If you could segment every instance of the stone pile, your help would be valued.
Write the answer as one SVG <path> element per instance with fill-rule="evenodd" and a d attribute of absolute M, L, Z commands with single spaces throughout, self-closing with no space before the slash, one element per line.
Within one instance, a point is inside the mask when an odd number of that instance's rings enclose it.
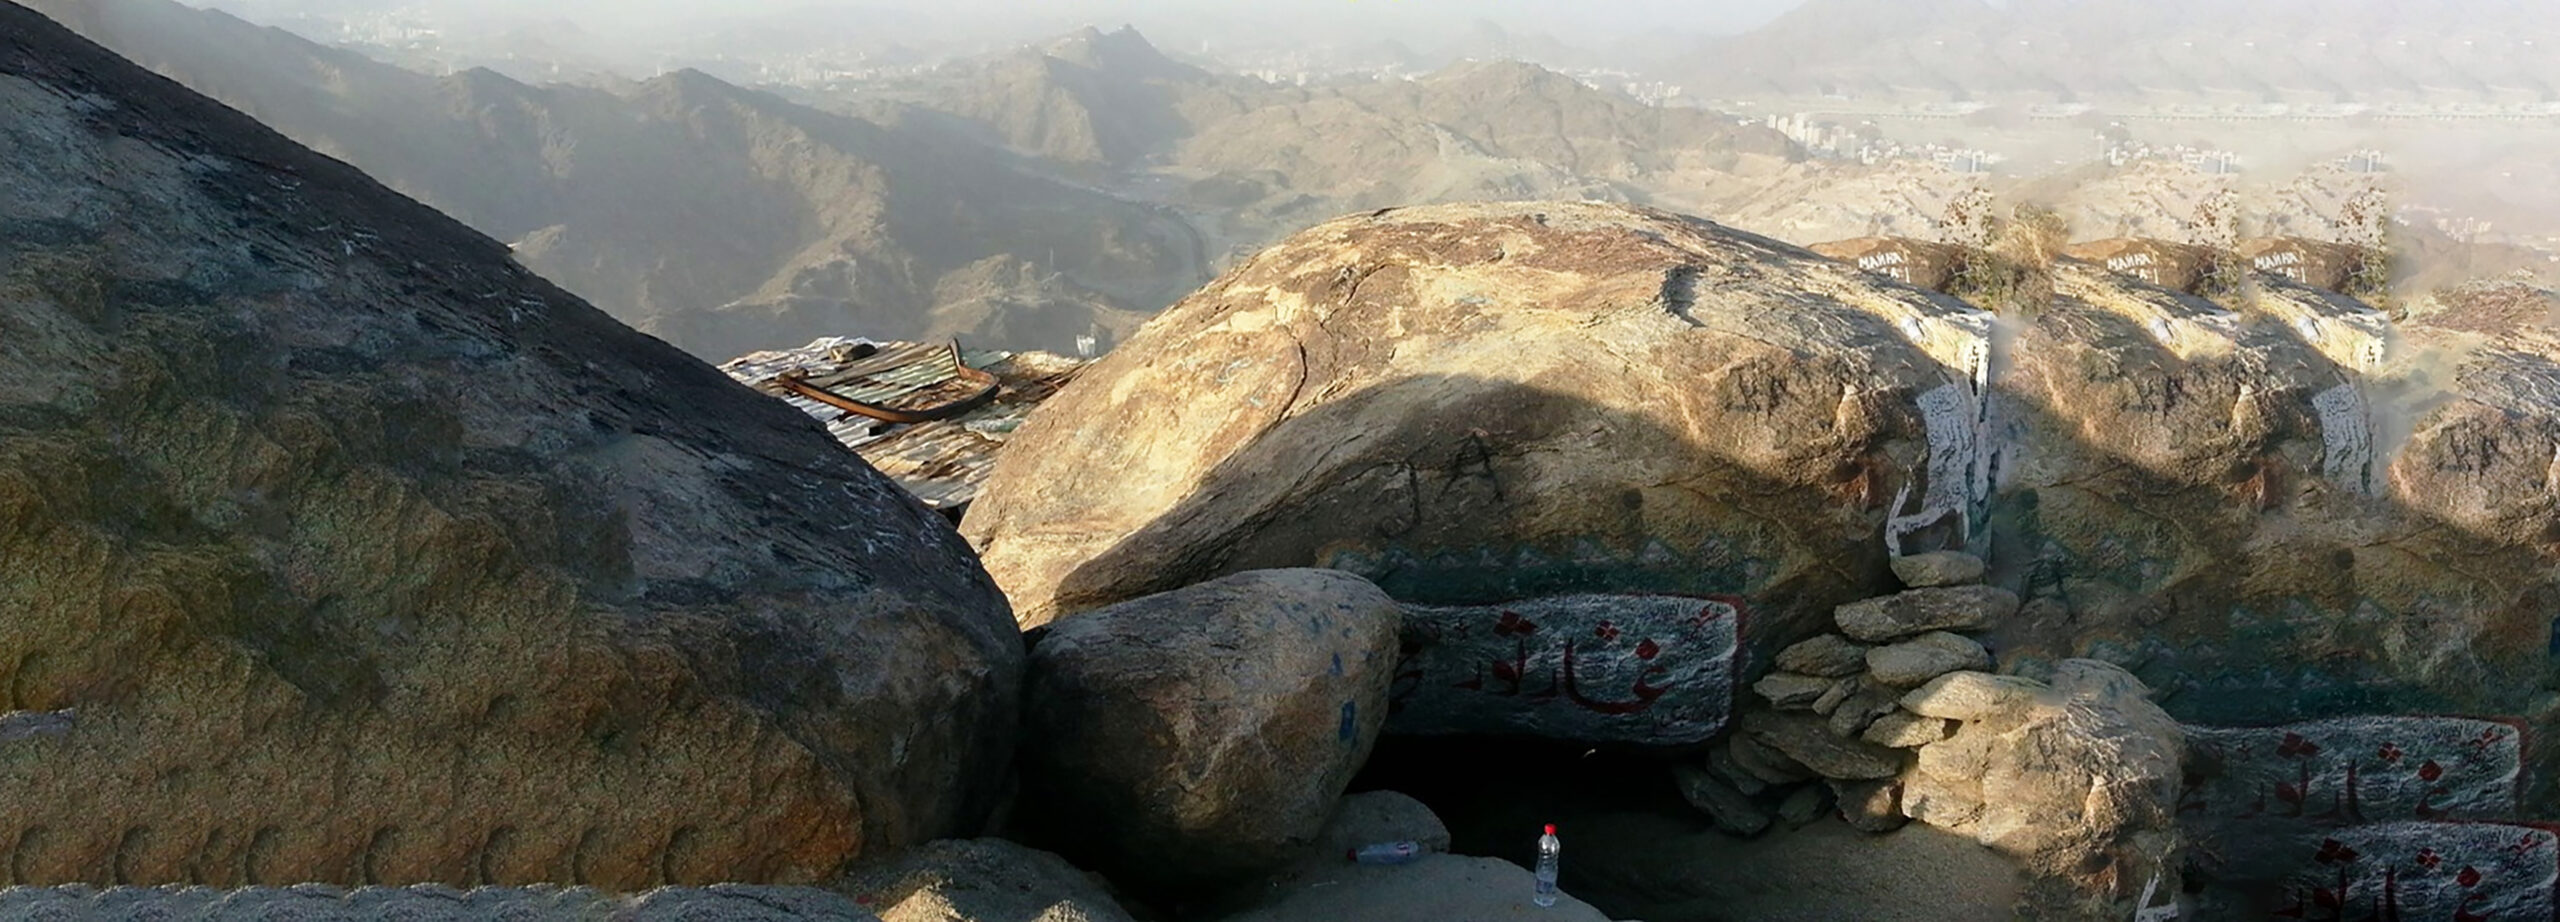
<path fill-rule="evenodd" d="M 1913 690 L 1949 674 L 1990 669 L 1992 657 L 1981 643 L 1958 632 L 1988 628 L 2018 611 L 2019 598 L 2006 590 L 1982 585 L 1984 561 L 1963 552 L 1945 551 L 1897 557 L 1890 564 L 1907 591 L 1840 605 L 1833 614 L 1839 630 L 1782 649 L 1772 671 L 1752 686 L 1768 706 L 1742 714 L 1733 733 L 1701 763 L 1677 766 L 1674 775 L 1684 796 L 1727 832 L 1748 837 L 1768 828 L 1775 819 L 1801 826 L 1836 804 L 1841 815 L 1862 831 L 1886 832 L 1903 825 L 1902 780 L 1914 749 L 1946 738 L 1954 726 L 1947 720 L 1908 710 L 1902 703 Z"/>

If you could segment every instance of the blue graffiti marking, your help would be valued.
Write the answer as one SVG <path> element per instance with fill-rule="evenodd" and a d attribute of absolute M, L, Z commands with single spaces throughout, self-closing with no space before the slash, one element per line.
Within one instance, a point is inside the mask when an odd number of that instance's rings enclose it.
<path fill-rule="evenodd" d="M 1338 734 L 1340 741 L 1346 744 L 1352 743 L 1357 738 L 1357 712 L 1356 703 L 1351 701 L 1345 701 L 1342 706 Z"/>

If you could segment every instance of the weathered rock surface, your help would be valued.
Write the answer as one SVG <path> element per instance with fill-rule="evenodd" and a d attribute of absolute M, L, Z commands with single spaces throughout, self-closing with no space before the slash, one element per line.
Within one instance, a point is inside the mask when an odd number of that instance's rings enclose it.
<path fill-rule="evenodd" d="M 1840 677 L 1855 675 L 1866 668 L 1866 647 L 1838 634 L 1823 634 L 1787 647 L 1779 651 L 1774 661 L 1775 670 L 1815 676 Z"/>
<path fill-rule="evenodd" d="M 2117 666 L 2092 660 L 2067 660 L 2057 665 L 2051 686 L 2003 696 L 1997 709 L 1980 709 L 1949 738 L 1923 746 L 1902 794 L 1906 816 L 1967 835 L 2019 862 L 2036 882 L 2028 894 L 2035 918 L 2111 919 L 2131 917 L 2131 902 L 2155 873 L 2175 893 L 2179 862 L 2175 814 L 2181 777 L 2182 737 L 2177 724 L 2149 700 L 2141 682 Z"/>
<path fill-rule="evenodd" d="M 1592 203 L 1510 203 L 1409 207 L 1326 222 L 1269 249 L 1168 310 L 1073 381 L 1016 433 L 964 527 L 1028 624 L 1240 569 L 1328 564 L 1364 574 L 1405 602 L 1474 605 L 1587 591 L 1739 596 L 1761 637 L 1803 637 L 1826 628 L 1831 606 L 1890 587 L 1879 534 L 1896 491 L 1926 483 L 1907 503 L 1954 540 L 1976 476 L 1974 371 L 1988 344 L 1989 314 L 1768 240 L 1654 210 Z"/>
<path fill-rule="evenodd" d="M 2020 310 L 1991 360 L 1965 358 L 1979 340 L 1943 335 L 1973 321 L 1904 297 L 1878 303 L 1792 261 L 1681 222 L 1589 205 L 1418 208 L 1331 222 L 1271 251 L 1197 295 L 1071 388 L 1046 428 L 1035 419 L 993 487 L 1016 497 L 984 506 L 969 530 L 1034 621 L 1214 571 L 1340 561 L 1408 600 L 1477 604 L 1599 590 L 1738 594 L 1761 626 L 1750 645 L 1818 634 L 1817 595 L 1836 603 L 1888 588 L 1886 553 L 1965 548 L 2000 558 L 1984 578 L 2036 601 L 2035 616 L 1873 627 L 1875 637 L 1966 626 L 2024 672 L 2083 655 L 2128 664 L 2186 721 L 2236 727 L 2378 712 L 2513 715 L 2553 741 L 2560 710 L 2543 701 L 2560 586 L 2549 445 L 2560 438 L 2560 352 L 2546 291 L 2482 288 L 2422 299 L 2399 325 L 2348 299 L 2278 286 L 2206 300 L 2070 261 L 2054 268 L 2052 298 Z M 1845 412 L 1824 417 L 1809 404 L 1835 402 L 1834 350 L 1862 343 L 1929 360 Z M 1706 371 L 1688 357 L 1688 343 L 1745 336 L 1814 357 L 1775 386 L 1753 343 Z M 2535 747 L 2535 796 L 2553 802 L 2560 746 Z M 1066 496 L 1086 471 L 1108 472 L 1104 487 Z M 1706 382 L 1685 395 L 1660 388 L 1659 378 Z M 1794 298 L 1812 309 L 1761 310 Z"/>
<path fill-rule="evenodd" d="M 995 837 L 963 840 L 937 840 L 881 861 L 867 862 L 836 883 L 834 889 L 851 894 L 857 904 L 877 914 L 881 922 L 1129 922 L 1129 915 L 1089 876 L 1056 855 Z"/>
<path fill-rule="evenodd" d="M 1724 728 L 1732 711 L 1744 613 L 1732 600 L 1659 594 L 1582 594 L 1477 606 L 1406 605 L 1387 732 L 1414 735 L 1508 735 L 1669 745 L 1703 742 Z"/>
<path fill-rule="evenodd" d="M 12 5 L 0 4 L 0 573 L 0 710 L 77 717 L 0 745 L 0 883 L 581 883 L 616 889 L 734 880 L 816 882 L 864 853 L 978 830 L 1010 756 L 1022 652 L 1004 599 L 951 529 L 795 412 L 616 322 L 513 264 L 506 248 Z"/>
<path fill-rule="evenodd" d="M 1829 731 L 1841 737 L 1856 737 L 1865 732 L 1874 721 L 1897 710 L 1897 689 L 1880 685 L 1869 686 L 1862 682 L 1860 689 L 1846 698 L 1827 715 Z"/>
<path fill-rule="evenodd" d="M 1675 784 L 1686 801 L 1707 815 L 1718 828 L 1738 836 L 1754 835 L 1767 828 L 1772 818 L 1749 795 L 1705 769 L 1693 765 L 1682 764 L 1673 766 Z"/>
<path fill-rule="evenodd" d="M 1837 709 L 1852 696 L 1864 688 L 1864 683 L 1853 678 L 1833 682 L 1823 694 L 1815 699 L 1809 707 L 1816 714 L 1828 715 L 1836 713 Z"/>
<path fill-rule="evenodd" d="M 837 892 L 813 888 L 722 884 L 705 887 L 666 887 L 631 896 L 617 896 L 586 888 L 484 886 L 465 891 L 437 885 L 343 888 L 305 883 L 289 887 L 216 888 L 207 886 L 115 887 L 100 889 L 83 885 L 0 887 L 0 918 L 20 922 L 329 922 L 593 922 L 607 918 L 619 922 L 883 922 L 854 900 Z"/>
<path fill-rule="evenodd" d="M 2021 603 L 2016 593 L 1992 586 L 1956 586 L 1914 589 L 1892 595 L 1856 601 L 1839 607 L 1835 615 L 1841 629 L 1851 638 L 1872 643 L 1895 641 L 1932 631 L 1971 630 L 1990 626 L 2016 613 Z"/>
<path fill-rule="evenodd" d="M 2045 688 L 2041 683 L 2021 677 L 1967 671 L 1946 674 L 1901 696 L 1900 706 L 1918 715 L 1964 721 L 1982 720 L 1992 716 L 2013 711 L 2027 704 Z"/>
<path fill-rule="evenodd" d="M 1799 787 L 1785 797 L 1777 807 L 1777 816 L 1791 828 L 1800 827 L 1821 816 L 1829 805 L 1830 789 L 1822 784 L 1808 784 Z"/>
<path fill-rule="evenodd" d="M 2553 915 L 2554 883 L 2560 883 L 2560 850 L 2550 828 L 2514 821 L 2546 814 L 2524 799 L 2526 734 L 2516 722 L 2444 716 L 2370 716 L 2250 728 L 2187 727 L 2186 782 L 2180 798 L 2180 826 L 2189 844 L 2188 889 L 2201 892 L 2198 912 L 2234 913 L 2266 894 L 2339 890 L 2342 870 L 2355 906 L 2380 896 L 2418 918 L 2451 916 L 2457 904 L 2473 915 L 2537 918 Z M 2468 888 L 2445 880 L 2465 867 L 2480 875 Z"/>
<path fill-rule="evenodd" d="M 1980 643 L 1964 636 L 1942 631 L 1932 631 L 1904 641 L 1872 649 L 1867 653 L 1868 679 L 1888 686 L 1908 688 L 1921 685 L 1948 673 L 1960 670 L 1986 670 L 1992 665 L 1990 656 Z"/>
<path fill-rule="evenodd" d="M 1810 715 L 1754 711 L 1746 716 L 1739 730 L 1823 778 L 1860 780 L 1890 777 L 1900 771 L 1905 760 L 1901 752 L 1832 732 L 1826 720 Z"/>
<path fill-rule="evenodd" d="M 1894 748 L 1913 748 L 1944 739 L 1952 731 L 1947 721 L 1941 718 L 1925 717 L 1898 709 L 1876 719 L 1862 734 L 1861 738 L 1873 744 Z"/>
<path fill-rule="evenodd" d="M 1240 573 L 1056 622 L 1032 652 L 1027 674 L 1022 755 L 1024 817 L 1071 859 L 1125 884 L 1184 889 L 1219 885 L 1279 867 L 1314 839 L 1381 731 L 1396 660 L 1399 609 L 1377 586 L 1340 571 L 1297 569 Z"/>
<path fill-rule="evenodd" d="M 1905 586 L 1911 588 L 1947 587 L 1981 582 L 1986 570 L 1986 563 L 1982 558 L 1962 551 L 1934 551 L 1916 554 L 1895 556 L 1889 559 L 1890 569 Z"/>
<path fill-rule="evenodd" d="M 1895 779 L 1879 779 L 1864 781 L 1828 781 L 1843 820 L 1861 832 L 1884 833 L 1899 829 L 1909 821 L 1901 809 L 1902 782 Z"/>
<path fill-rule="evenodd" d="M 1774 707 L 1784 710 L 1789 709 L 1818 710 L 1814 704 L 1845 685 L 1841 680 L 1779 672 L 1767 675 L 1753 685 L 1753 689 Z"/>
<path fill-rule="evenodd" d="M 1771 782 L 1752 770 L 1745 767 L 1733 751 L 1733 744 L 1729 741 L 1708 751 L 1704 766 L 1713 774 L 1746 795 L 1756 795 L 1767 788 Z"/>
<path fill-rule="evenodd" d="M 2560 712 L 2538 703 L 2550 665 L 2555 584 L 2550 446 L 2560 434 L 2560 357 L 2547 294 L 2491 284 L 2416 300 L 2398 325 L 2347 299 L 2275 288 L 2214 302 L 2123 281 L 2092 267 L 2062 265 L 2051 308 L 2022 321 L 1994 390 L 2032 460 L 2011 466 L 1991 512 L 1994 553 L 2028 575 L 2031 593 L 2068 602 L 2069 619 L 2021 619 L 1987 637 L 2009 662 L 2093 655 L 2128 664 L 2184 722 L 2213 725 L 2267 725 L 2364 713 L 2514 715 L 2547 732 Z M 2536 752 L 2537 796 L 2550 803 L 2560 747 Z"/>

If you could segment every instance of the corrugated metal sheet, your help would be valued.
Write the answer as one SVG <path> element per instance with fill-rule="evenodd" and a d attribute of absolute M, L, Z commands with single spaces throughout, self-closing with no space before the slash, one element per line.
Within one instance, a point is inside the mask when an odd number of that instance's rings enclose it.
<path fill-rule="evenodd" d="M 771 382 L 783 372 L 799 369 L 814 384 L 859 377 L 858 386 L 830 386 L 836 393 L 869 403 L 913 404 L 924 392 L 956 381 L 947 362 L 910 361 L 899 354 L 914 349 L 921 358 L 938 346 L 828 336 L 796 349 L 758 352 L 729 361 L 721 368 L 736 379 L 771 395 L 826 423 L 831 434 L 933 508 L 951 510 L 968 504 L 991 471 L 996 453 L 1037 404 L 1056 392 L 1086 362 L 1052 353 L 962 349 L 963 362 L 996 375 L 1001 387 L 992 402 L 950 419 L 914 424 L 894 424 L 850 414 L 811 399 L 778 392 Z M 843 348 L 864 344 L 877 347 L 877 354 L 861 359 L 842 358 Z"/>

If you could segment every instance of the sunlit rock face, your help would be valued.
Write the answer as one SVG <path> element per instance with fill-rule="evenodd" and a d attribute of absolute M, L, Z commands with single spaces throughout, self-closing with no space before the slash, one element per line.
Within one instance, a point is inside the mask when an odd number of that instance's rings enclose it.
<path fill-rule="evenodd" d="M 862 853 L 978 830 L 1009 758 L 1022 650 L 999 591 L 950 528 L 795 412 L 612 320 L 508 262 L 505 248 L 12 5 L 0 5 L 0 715 L 0 883 L 563 883 L 628 891 L 666 883 L 819 881 Z"/>
<path fill-rule="evenodd" d="M 1755 646 L 1801 639 L 1830 625 L 1832 607 L 1890 585 L 1886 545 L 1961 544 L 1975 535 L 1992 465 L 1980 437 L 1991 315 L 1945 297 L 1893 284 L 1794 248 L 1690 218 L 1623 206 L 1563 203 L 1438 206 L 1356 216 L 1316 227 L 1262 254 L 1166 313 L 1051 400 L 1014 437 L 966 527 L 1027 625 L 1243 568 L 1320 565 L 1358 572 L 1410 605 L 1396 732 L 1489 732 L 1504 725 L 1565 737 L 1698 741 L 1721 728 L 1731 683 Z"/>
<path fill-rule="evenodd" d="M 2524 323 L 2547 324 L 2549 312 L 2491 292 L 2395 321 L 2353 298 L 2262 274 L 2201 297 L 2069 258 L 2053 266 L 2051 298 L 1998 314 L 1703 221 L 1610 204 L 1520 203 L 1395 209 L 1328 222 L 1268 250 L 1169 311 L 1075 382 L 1019 432 L 965 530 L 1028 624 L 1240 568 L 1316 565 L 1354 570 L 1409 604 L 1480 612 L 1406 619 L 1412 695 L 1490 695 L 1522 715 L 1570 701 L 1560 682 L 1593 669 L 1617 701 L 1699 672 L 1680 656 L 1715 644 L 1635 597 L 1666 594 L 1738 612 L 1735 666 L 1712 683 L 1754 682 L 1776 649 L 1827 627 L 1831 607 L 1891 590 L 1887 554 L 1965 547 L 1990 560 L 1990 580 L 2025 603 L 1982 631 L 1998 668 L 2036 673 L 2067 657 L 2096 657 L 2127 666 L 2177 719 L 2204 725 L 2263 724 L 2361 713 L 2505 715 L 2539 727 L 2550 722 L 2552 476 L 2560 377 Z M 1683 742 L 1695 732 L 1642 718 L 1555 730 L 1553 736 Z M 1585 594 L 1624 595 L 1623 617 L 1578 614 L 1553 628 L 1523 605 Z"/>

